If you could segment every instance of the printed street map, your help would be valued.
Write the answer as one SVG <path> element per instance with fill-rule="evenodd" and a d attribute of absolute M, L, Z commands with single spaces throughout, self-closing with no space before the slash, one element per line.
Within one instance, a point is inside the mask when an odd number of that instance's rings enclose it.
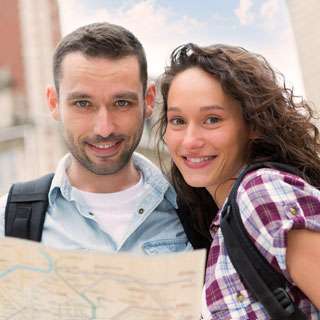
<path fill-rule="evenodd" d="M 22 240 L 6 238 L 0 241 L 0 320 L 134 320 L 190 320 L 199 319 L 205 260 L 205 250 L 199 250 L 191 252 L 154 256 L 135 256 L 128 254 L 119 254 L 109 255 L 100 253 L 73 251 L 62 251 L 48 248 L 40 244 Z"/>

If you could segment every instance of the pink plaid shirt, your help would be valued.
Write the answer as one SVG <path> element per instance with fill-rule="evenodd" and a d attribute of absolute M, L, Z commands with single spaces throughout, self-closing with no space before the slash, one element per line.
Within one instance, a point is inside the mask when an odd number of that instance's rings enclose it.
<path fill-rule="evenodd" d="M 243 222 L 247 230 L 261 254 L 292 283 L 288 291 L 295 303 L 311 319 L 320 319 L 320 313 L 293 283 L 287 270 L 285 256 L 288 231 L 292 229 L 308 229 L 320 232 L 320 191 L 313 187 L 297 176 L 276 170 L 264 168 L 248 173 L 242 182 L 238 190 L 237 199 Z M 211 225 L 211 234 L 213 239 L 209 254 L 206 272 L 206 300 L 212 319 L 240 319 L 247 320 L 260 319 L 270 319 L 262 305 L 254 299 L 244 286 L 234 268 L 227 254 L 224 244 L 224 240 L 220 229 L 221 209 Z"/>

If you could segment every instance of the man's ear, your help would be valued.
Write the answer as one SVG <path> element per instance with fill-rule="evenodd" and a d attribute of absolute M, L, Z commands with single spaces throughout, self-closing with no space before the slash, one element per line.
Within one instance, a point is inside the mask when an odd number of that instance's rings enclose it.
<path fill-rule="evenodd" d="M 145 117 L 148 118 L 152 115 L 155 100 L 156 90 L 155 84 L 150 84 L 147 89 L 145 97 Z"/>
<path fill-rule="evenodd" d="M 49 108 L 52 116 L 55 120 L 60 121 L 60 114 L 58 96 L 56 90 L 53 86 L 48 86 L 46 90 L 46 94 L 47 102 Z"/>

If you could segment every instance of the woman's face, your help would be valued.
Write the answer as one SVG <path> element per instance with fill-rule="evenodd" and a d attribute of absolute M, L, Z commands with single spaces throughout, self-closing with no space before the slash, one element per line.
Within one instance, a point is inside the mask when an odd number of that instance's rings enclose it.
<path fill-rule="evenodd" d="M 168 94 L 167 127 L 164 138 L 172 158 L 187 183 L 194 187 L 205 187 L 211 194 L 215 198 L 219 192 L 227 193 L 230 189 L 233 181 L 229 178 L 234 178 L 246 161 L 250 131 L 243 119 L 239 103 L 224 93 L 220 84 L 214 77 L 197 67 L 192 67 L 178 74 L 172 81 Z"/>

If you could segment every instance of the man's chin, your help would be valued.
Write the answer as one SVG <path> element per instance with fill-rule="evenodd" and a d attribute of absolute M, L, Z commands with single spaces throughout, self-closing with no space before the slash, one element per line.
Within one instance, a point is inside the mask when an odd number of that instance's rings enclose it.
<path fill-rule="evenodd" d="M 127 163 L 121 163 L 115 160 L 111 162 L 109 158 L 108 165 L 104 164 L 106 163 L 101 163 L 101 160 L 99 163 L 95 162 L 85 163 L 87 164 L 82 164 L 87 170 L 96 175 L 101 176 L 112 175 L 116 174 L 121 171 L 125 166 L 126 168 Z"/>
<path fill-rule="evenodd" d="M 114 167 L 108 166 L 108 167 L 95 164 L 90 164 L 92 165 L 87 165 L 85 166 L 86 170 L 94 174 L 99 176 L 104 175 L 111 175 L 116 173 L 120 170 L 118 167 Z"/>

